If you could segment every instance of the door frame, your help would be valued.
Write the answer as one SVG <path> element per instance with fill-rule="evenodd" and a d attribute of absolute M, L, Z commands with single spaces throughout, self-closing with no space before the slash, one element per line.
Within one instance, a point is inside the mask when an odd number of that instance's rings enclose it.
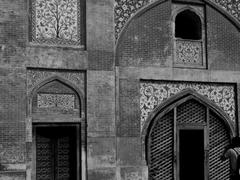
<path fill-rule="evenodd" d="M 176 142 L 174 142 L 174 172 L 176 172 L 175 180 L 181 180 L 180 177 L 180 130 L 203 130 L 204 142 L 204 180 L 207 180 L 208 178 L 208 149 L 209 145 L 208 138 L 208 129 L 206 125 L 202 125 L 198 124 L 195 125 L 191 124 L 186 123 L 182 124 L 178 124 L 176 127 L 176 131 L 174 133 L 175 138 Z"/>
<path fill-rule="evenodd" d="M 41 127 L 57 127 L 55 128 L 62 127 L 75 127 L 76 129 L 76 133 L 75 131 L 76 137 L 76 155 L 77 159 L 76 164 L 76 180 L 80 180 L 81 178 L 81 173 L 82 175 L 81 168 L 81 131 L 80 133 L 81 128 L 81 124 L 79 123 L 34 123 L 33 126 L 32 131 L 33 136 L 32 137 L 33 146 L 32 147 L 32 168 L 32 179 L 35 180 L 37 179 L 36 174 L 37 174 L 36 171 L 36 128 Z"/>

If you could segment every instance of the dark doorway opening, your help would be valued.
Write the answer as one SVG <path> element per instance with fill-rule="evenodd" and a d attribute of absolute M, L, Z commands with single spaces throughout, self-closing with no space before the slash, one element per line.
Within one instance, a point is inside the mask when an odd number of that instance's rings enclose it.
<path fill-rule="evenodd" d="M 180 130 L 179 133 L 180 143 L 179 141 L 180 167 L 180 180 L 204 180 L 204 130 Z"/>
<path fill-rule="evenodd" d="M 53 127 L 36 127 L 36 179 L 39 180 L 76 180 L 77 168 L 77 152 L 76 143 L 77 139 L 76 134 L 76 127 Z"/>

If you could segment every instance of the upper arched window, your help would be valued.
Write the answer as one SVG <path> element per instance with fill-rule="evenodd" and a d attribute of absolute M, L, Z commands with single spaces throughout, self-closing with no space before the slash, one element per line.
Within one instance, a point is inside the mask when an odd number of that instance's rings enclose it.
<path fill-rule="evenodd" d="M 175 37 L 178 38 L 195 40 L 199 40 L 202 39 L 202 26 L 200 17 L 194 12 L 190 10 L 184 10 L 177 15 L 175 19 Z"/>

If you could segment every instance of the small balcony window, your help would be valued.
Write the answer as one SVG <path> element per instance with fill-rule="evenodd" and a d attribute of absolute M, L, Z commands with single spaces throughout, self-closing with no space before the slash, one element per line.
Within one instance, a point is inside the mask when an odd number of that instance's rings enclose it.
<path fill-rule="evenodd" d="M 176 5 L 176 11 L 173 13 L 176 14 L 174 21 L 174 50 L 175 52 L 174 63 L 173 63 L 175 67 L 192 68 L 206 68 L 205 51 L 204 32 L 204 12 L 203 8 L 197 8 L 194 6 L 190 6 L 192 7 L 186 6 Z"/>
<path fill-rule="evenodd" d="M 202 39 L 202 33 L 201 20 L 197 14 L 192 11 L 188 10 L 186 10 L 181 12 L 176 16 L 175 23 L 175 37 L 178 38 L 187 39 L 198 40 Z"/>

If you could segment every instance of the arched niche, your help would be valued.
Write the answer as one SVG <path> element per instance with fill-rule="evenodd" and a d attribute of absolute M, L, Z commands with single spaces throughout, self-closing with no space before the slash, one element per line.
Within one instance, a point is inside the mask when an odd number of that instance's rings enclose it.
<path fill-rule="evenodd" d="M 48 118 L 52 117 L 51 121 L 56 118 L 63 118 L 67 116 L 68 118 L 72 117 L 73 118 L 80 118 L 81 116 L 81 102 L 79 97 L 75 90 L 58 80 L 54 80 L 52 81 L 47 83 L 38 89 L 34 95 L 33 94 L 32 103 L 32 115 L 34 119 L 38 119 L 43 117 Z"/>
<path fill-rule="evenodd" d="M 71 122 L 77 119 L 84 118 L 85 110 L 83 93 L 72 83 L 62 78 L 57 76 L 53 76 L 35 85 L 35 86 L 28 96 L 28 115 L 31 116 L 33 121 L 39 121 L 43 120 L 43 122 L 48 120 L 52 121 L 56 118 L 56 121 L 66 121 L 67 117 Z"/>
<path fill-rule="evenodd" d="M 144 66 L 180 67 L 197 68 L 207 68 L 210 64 L 209 56 L 213 54 L 206 54 L 206 49 L 210 49 L 214 50 L 214 47 L 207 46 L 212 39 L 209 39 L 210 36 L 214 36 L 216 30 L 213 30 L 215 24 L 221 24 L 222 21 L 227 22 L 231 27 L 231 33 L 224 34 L 224 39 L 231 38 L 236 39 L 236 43 L 232 43 L 228 46 L 223 49 L 234 49 L 234 47 L 238 47 L 237 42 L 238 44 L 237 38 L 233 38 L 231 34 L 237 37 L 237 32 L 239 32 L 240 27 L 239 22 L 216 4 L 208 0 L 203 1 L 202 4 L 198 5 L 189 3 L 173 3 L 167 0 L 159 0 L 148 4 L 134 13 L 121 28 L 121 31 L 116 42 L 115 52 L 116 65 L 124 67 L 131 66 L 137 66 L 135 67 Z M 201 18 L 202 29 L 201 34 L 201 42 L 186 42 L 178 43 L 179 46 L 185 45 L 184 48 L 191 44 L 191 52 L 195 53 L 188 53 L 185 59 L 178 59 L 174 57 L 181 57 L 181 49 L 177 48 L 175 46 L 173 39 L 175 38 L 174 33 L 174 22 L 173 20 L 175 16 L 174 11 L 174 5 L 193 7 L 189 10 L 202 8 L 201 13 L 194 11 Z M 233 57 L 238 57 L 238 51 L 231 51 L 230 56 L 228 56 L 228 52 L 226 51 L 226 57 L 231 57 L 231 63 L 237 60 Z M 212 11 L 212 10 L 218 14 L 219 18 L 214 18 L 206 11 Z M 221 38 L 219 37 L 216 42 L 221 46 Z M 228 66 L 223 66 L 221 70 L 226 68 Z M 207 27 L 206 21 L 209 23 Z M 174 53 L 178 50 L 179 53 Z M 181 61 L 179 63 L 176 59 Z M 224 61 L 227 58 L 223 58 Z M 218 62 L 217 58 L 215 62 Z M 191 58 L 188 59 L 189 55 Z"/>
<path fill-rule="evenodd" d="M 32 179 L 41 178 L 42 174 L 41 171 L 48 172 L 43 168 L 48 168 L 52 169 L 52 172 L 55 172 L 54 168 L 57 167 L 61 170 L 59 157 L 65 156 L 72 161 L 65 164 L 65 169 L 70 168 L 69 172 L 74 172 L 71 178 L 86 180 L 86 135 L 85 106 L 84 93 L 75 85 L 69 81 L 59 76 L 53 76 L 34 85 L 33 89 L 28 94 L 26 132 L 27 138 L 27 156 L 32 158 L 27 159 L 29 166 L 27 169 L 27 174 Z M 52 148 L 44 149 L 43 150 L 51 154 L 54 154 L 53 158 L 55 163 L 50 167 L 41 166 L 41 159 L 46 159 L 46 158 L 44 153 L 41 153 L 43 147 L 47 147 L 51 145 Z M 69 152 L 69 154 L 56 154 L 59 152 Z M 69 150 L 60 149 L 63 147 L 70 148 Z M 52 175 L 57 177 L 59 173 L 51 174 Z M 49 174 L 43 174 L 43 176 L 47 175 L 48 177 Z"/>
<path fill-rule="evenodd" d="M 199 40 L 202 39 L 202 23 L 200 18 L 195 12 L 188 9 L 187 9 L 178 13 L 175 18 L 175 37 L 178 38 L 195 40 Z"/>
<path fill-rule="evenodd" d="M 192 90 L 188 89 L 172 97 L 167 101 L 159 106 L 152 112 L 144 125 L 142 133 L 142 140 L 144 148 L 144 152 L 149 171 L 149 180 L 161 179 L 162 178 L 169 180 L 171 179 L 188 178 L 189 172 L 193 172 L 195 174 L 199 173 L 200 179 L 204 179 L 216 177 L 220 179 L 229 178 L 230 173 L 228 161 L 222 162 L 219 157 L 222 155 L 225 147 L 229 145 L 232 137 L 236 136 L 232 123 L 226 114 L 222 110 L 209 100 Z M 187 153 L 188 159 L 192 160 L 189 167 L 186 163 L 183 165 L 184 151 L 186 155 L 186 150 L 190 149 Z M 187 176 L 183 176 L 184 172 L 183 167 L 188 167 L 188 171 Z M 202 172 L 194 172 L 195 169 L 202 169 Z M 185 150 L 182 149 L 184 143 Z"/>

